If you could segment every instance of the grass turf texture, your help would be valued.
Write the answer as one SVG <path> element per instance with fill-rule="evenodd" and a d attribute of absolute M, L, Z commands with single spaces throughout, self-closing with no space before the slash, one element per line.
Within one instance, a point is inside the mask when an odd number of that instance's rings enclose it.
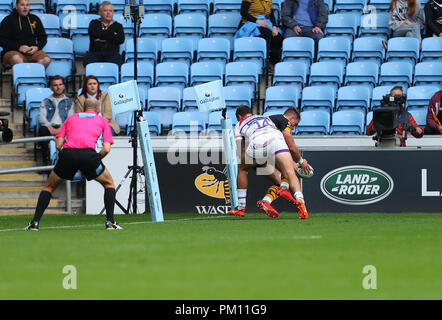
<path fill-rule="evenodd" d="M 279 219 L 270 219 L 264 214 L 249 214 L 244 218 L 225 216 L 206 216 L 186 214 L 165 215 L 166 223 L 150 223 L 150 215 L 117 216 L 117 221 L 126 229 L 121 231 L 105 231 L 103 216 L 43 216 L 39 232 L 22 232 L 31 216 L 18 216 L 0 217 L 1 262 L 0 267 L 0 299 L 442 299 L 442 214 L 311 214 L 309 221 L 299 221 L 294 213 L 282 213 Z M 364 290 L 361 283 L 366 275 L 362 272 L 364 265 L 374 265 L 377 270 L 377 290 Z M 77 290 L 63 290 L 64 265 L 74 265 L 77 270 Z"/>

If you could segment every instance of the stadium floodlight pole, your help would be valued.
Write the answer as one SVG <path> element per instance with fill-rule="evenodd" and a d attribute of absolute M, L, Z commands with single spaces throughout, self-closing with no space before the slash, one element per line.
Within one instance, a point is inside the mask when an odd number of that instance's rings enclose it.
<path fill-rule="evenodd" d="M 142 114 L 142 110 L 135 110 L 133 115 L 134 123 L 133 129 L 131 133 L 131 140 L 133 151 L 133 156 L 132 177 L 130 187 L 127 212 L 128 212 L 132 201 L 132 210 L 133 214 L 137 214 L 137 177 L 138 173 L 143 173 L 143 169 L 138 166 L 138 155 L 137 130 L 136 123 Z M 144 16 L 144 9 L 143 0 L 139 0 L 138 6 L 136 0 L 131 0 L 129 5 L 129 0 L 125 0 L 124 17 L 127 21 L 130 17 L 133 24 L 134 58 L 134 80 L 137 81 L 137 65 L 138 57 L 137 44 L 139 27 Z"/>

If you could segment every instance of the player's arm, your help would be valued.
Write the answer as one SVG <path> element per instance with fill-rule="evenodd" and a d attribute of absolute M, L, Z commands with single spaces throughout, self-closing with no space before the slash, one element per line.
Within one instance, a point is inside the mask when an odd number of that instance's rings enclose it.
<path fill-rule="evenodd" d="M 65 142 L 65 138 L 63 137 L 57 137 L 56 140 L 56 147 L 58 151 L 62 151 L 61 150 Z"/>
<path fill-rule="evenodd" d="M 293 137 L 289 128 L 283 130 L 282 133 L 292 156 L 296 163 L 301 166 L 302 170 L 306 172 L 310 172 L 310 169 L 307 160 L 303 159 L 297 146 L 294 141 Z"/>
<path fill-rule="evenodd" d="M 99 154 L 102 160 L 111 150 L 111 143 L 109 142 L 104 142 L 102 146 L 102 148 L 99 153 Z"/>

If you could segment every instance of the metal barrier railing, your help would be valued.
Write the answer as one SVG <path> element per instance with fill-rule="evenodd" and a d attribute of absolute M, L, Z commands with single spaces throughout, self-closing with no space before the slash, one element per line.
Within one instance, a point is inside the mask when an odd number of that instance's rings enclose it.
<path fill-rule="evenodd" d="M 50 165 L 46 166 L 40 166 L 21 168 L 10 169 L 4 170 L 0 170 L 0 175 L 5 174 L 24 173 L 28 172 L 32 172 L 51 171 L 54 167 L 54 165 Z M 47 136 L 43 137 L 38 137 L 15 139 L 8 143 L 0 142 L 0 145 L 4 145 L 26 143 L 33 143 L 45 141 L 55 140 L 54 136 Z M 72 213 L 72 206 L 71 181 L 66 179 L 66 210 L 69 214 Z"/>

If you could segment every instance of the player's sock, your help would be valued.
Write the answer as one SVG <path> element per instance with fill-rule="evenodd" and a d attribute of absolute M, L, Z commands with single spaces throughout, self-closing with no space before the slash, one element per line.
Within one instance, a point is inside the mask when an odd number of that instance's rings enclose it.
<path fill-rule="evenodd" d="M 40 220 L 44 212 L 48 206 L 51 199 L 51 193 L 47 191 L 43 190 L 40 193 L 34 215 L 33 221 L 38 223 Z"/>
<path fill-rule="evenodd" d="M 295 200 L 300 200 L 304 201 L 304 198 L 302 192 L 295 192 L 294 195 Z"/>
<path fill-rule="evenodd" d="M 104 192 L 104 200 L 106 215 L 107 221 L 114 223 L 114 213 L 115 199 L 116 193 L 115 188 L 106 188 Z"/>
<path fill-rule="evenodd" d="M 289 183 L 288 179 L 283 176 L 281 176 L 281 182 L 280 187 L 283 189 L 289 189 Z"/>
<path fill-rule="evenodd" d="M 269 187 L 265 196 L 262 200 L 270 204 L 274 201 L 279 197 L 276 191 L 278 187 L 279 186 L 274 185 L 270 187 Z"/>
<path fill-rule="evenodd" d="M 239 208 L 244 208 L 246 207 L 247 193 L 247 189 L 238 189 L 238 202 Z"/>

